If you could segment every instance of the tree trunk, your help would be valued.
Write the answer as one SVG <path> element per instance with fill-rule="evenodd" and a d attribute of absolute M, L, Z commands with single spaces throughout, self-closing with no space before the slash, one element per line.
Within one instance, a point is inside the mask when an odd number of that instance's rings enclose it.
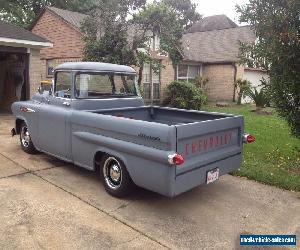
<path fill-rule="evenodd" d="M 121 80 L 122 78 L 123 85 L 125 89 L 126 93 L 129 93 L 129 89 L 130 90 L 124 75 L 121 75 Z"/>
<path fill-rule="evenodd" d="M 139 68 L 138 75 L 138 85 L 140 88 L 142 84 L 143 70 L 143 65 Z"/>
<path fill-rule="evenodd" d="M 232 101 L 235 102 L 236 100 L 235 101 L 236 91 L 236 87 L 234 85 L 233 97 Z"/>

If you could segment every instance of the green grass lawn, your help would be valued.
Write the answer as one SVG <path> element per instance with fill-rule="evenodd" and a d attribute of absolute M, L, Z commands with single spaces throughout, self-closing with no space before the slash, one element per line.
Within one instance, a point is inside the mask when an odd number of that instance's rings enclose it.
<path fill-rule="evenodd" d="M 275 110 L 273 115 L 260 115 L 254 112 L 250 112 L 253 107 L 247 105 L 236 106 L 222 108 L 218 107 L 208 106 L 203 107 L 203 110 L 243 115 L 245 119 L 245 131 L 255 136 L 257 140 L 252 144 L 248 144 L 244 146 L 244 157 L 242 167 L 233 173 L 235 175 L 246 177 L 263 183 L 272 185 L 289 190 L 300 191 L 300 140 L 291 136 L 287 123 L 281 118 L 276 115 Z"/>

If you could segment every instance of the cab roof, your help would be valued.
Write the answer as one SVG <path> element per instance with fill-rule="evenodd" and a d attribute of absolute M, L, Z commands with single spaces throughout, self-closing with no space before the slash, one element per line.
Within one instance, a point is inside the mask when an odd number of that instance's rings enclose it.
<path fill-rule="evenodd" d="M 91 62 L 68 62 L 59 65 L 53 70 L 66 70 L 85 71 L 89 71 L 94 72 L 92 71 L 101 72 L 114 72 L 123 73 L 136 74 L 136 72 L 132 67 L 123 65 L 113 64 L 109 63 Z"/>

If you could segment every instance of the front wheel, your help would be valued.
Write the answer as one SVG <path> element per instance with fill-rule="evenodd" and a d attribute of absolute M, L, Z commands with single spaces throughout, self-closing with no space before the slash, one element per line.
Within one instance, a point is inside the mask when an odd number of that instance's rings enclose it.
<path fill-rule="evenodd" d="M 20 127 L 20 141 L 23 152 L 24 151 L 29 154 L 34 154 L 38 152 L 34 146 L 33 142 L 32 142 L 30 134 L 26 123 L 24 122 L 23 122 Z"/>
<path fill-rule="evenodd" d="M 107 192 L 113 196 L 118 197 L 123 197 L 127 195 L 131 192 L 134 185 L 128 172 L 124 163 L 119 159 L 111 155 L 107 155 L 102 158 L 102 159 L 100 163 L 100 172 L 103 182 L 105 188 Z"/>

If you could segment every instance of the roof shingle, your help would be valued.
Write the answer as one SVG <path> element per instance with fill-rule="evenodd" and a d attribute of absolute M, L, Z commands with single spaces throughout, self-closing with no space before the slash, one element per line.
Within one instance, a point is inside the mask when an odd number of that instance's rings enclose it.
<path fill-rule="evenodd" d="M 49 41 L 44 38 L 37 35 L 21 27 L 16 26 L 12 24 L 7 23 L 3 21 L 0 21 L 0 37 L 7 38 L 22 40 L 25 40 L 39 42 L 44 42 L 48 43 Z"/>
<path fill-rule="evenodd" d="M 61 9 L 54 7 L 45 7 L 48 9 L 52 12 L 53 12 L 62 18 L 67 22 L 77 28 L 80 29 L 81 24 L 84 19 L 85 17 L 86 19 L 87 15 L 77 12 L 75 12 L 67 10 Z"/>
<path fill-rule="evenodd" d="M 182 46 L 183 47 L 184 59 L 187 60 L 207 63 L 230 62 L 234 62 L 238 61 L 239 49 L 239 41 L 246 43 L 250 43 L 254 42 L 256 38 L 254 33 L 249 26 L 240 26 L 242 27 L 231 28 L 201 32 L 187 33 L 183 35 Z"/>
<path fill-rule="evenodd" d="M 225 15 L 223 14 L 221 15 L 216 15 L 205 17 L 198 22 L 191 26 L 186 32 L 187 33 L 202 32 L 214 30 L 226 29 L 231 28 L 235 28 L 239 26 L 235 23 L 229 18 Z"/>

